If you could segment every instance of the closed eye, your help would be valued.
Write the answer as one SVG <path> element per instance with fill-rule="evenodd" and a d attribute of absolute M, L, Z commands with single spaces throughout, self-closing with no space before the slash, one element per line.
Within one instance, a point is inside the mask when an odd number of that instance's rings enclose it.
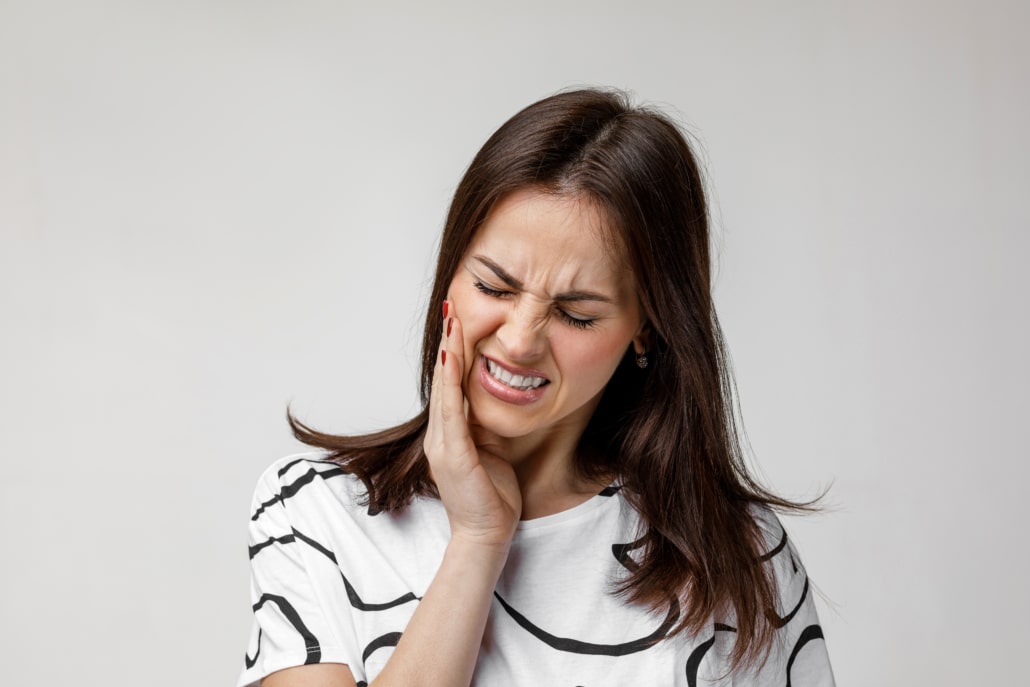
<path fill-rule="evenodd" d="M 486 295 L 499 298 L 510 294 L 512 292 L 495 289 L 491 287 L 479 280 L 475 280 L 474 283 L 475 288 Z"/>
<path fill-rule="evenodd" d="M 597 319 L 585 318 L 578 318 L 570 314 L 563 310 L 559 309 L 557 311 L 561 320 L 570 325 L 577 328 L 586 329 L 595 325 Z"/>
<path fill-rule="evenodd" d="M 594 326 L 596 322 L 596 318 L 583 318 L 577 317 L 559 308 L 556 311 L 559 318 L 565 323 L 575 328 L 586 329 Z M 494 288 L 482 281 L 477 279 L 473 281 L 474 287 L 483 294 L 495 298 L 502 298 L 508 296 L 513 295 L 513 292 Z"/>

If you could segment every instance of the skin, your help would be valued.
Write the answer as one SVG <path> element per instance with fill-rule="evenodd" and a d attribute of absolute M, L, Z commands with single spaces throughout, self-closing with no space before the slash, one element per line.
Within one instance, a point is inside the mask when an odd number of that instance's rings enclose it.
<path fill-rule="evenodd" d="M 523 498 L 523 520 L 562 511 L 595 494 L 602 484 L 581 481 L 569 470 L 573 453 L 609 379 L 631 343 L 642 352 L 645 332 L 632 274 L 607 245 L 600 231 L 604 221 L 591 202 L 574 197 L 557 197 L 525 189 L 502 200 L 475 237 L 449 287 L 449 301 L 463 323 L 463 389 L 469 402 L 468 421 L 477 445 L 501 456 L 515 468 Z M 538 369 L 549 381 L 540 400 L 522 407 L 494 398 L 479 381 L 481 354 L 507 366 Z M 589 327 L 576 326 L 576 322 L 589 322 Z"/>
<path fill-rule="evenodd" d="M 449 286 L 448 313 L 430 399 L 430 419 L 424 447 L 450 523 L 451 535 L 442 563 L 387 664 L 371 685 L 423 685 L 469 687 L 496 583 L 503 568 L 519 520 L 546 516 L 574 506 L 595 495 L 602 484 L 586 481 L 572 471 L 574 450 L 605 386 L 628 348 L 644 352 L 648 330 L 642 319 L 633 279 L 599 234 L 604 219 L 591 203 L 575 197 L 546 195 L 529 189 L 513 193 L 497 205 L 473 240 Z M 519 406 L 491 395 L 481 382 L 481 355 L 503 364 L 537 370 L 548 380 L 537 400 Z M 262 680 L 264 687 L 352 687 L 356 684 L 347 666 L 332 663 L 285 669 Z M 577 326 L 572 320 L 592 320 L 590 327 Z"/>

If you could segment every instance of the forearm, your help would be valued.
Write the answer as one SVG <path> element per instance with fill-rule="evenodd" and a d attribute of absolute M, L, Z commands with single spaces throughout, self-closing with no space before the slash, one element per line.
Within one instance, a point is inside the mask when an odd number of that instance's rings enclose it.
<path fill-rule="evenodd" d="M 453 538 L 446 549 L 441 566 L 408 624 L 393 654 L 382 672 L 372 683 L 372 687 L 431 685 L 435 687 L 469 687 L 475 666 L 496 583 L 507 557 L 507 547 L 489 547 Z"/>

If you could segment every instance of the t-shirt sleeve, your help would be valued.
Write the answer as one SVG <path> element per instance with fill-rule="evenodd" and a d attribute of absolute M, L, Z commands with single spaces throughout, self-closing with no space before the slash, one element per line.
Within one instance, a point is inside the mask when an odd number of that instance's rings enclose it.
<path fill-rule="evenodd" d="M 767 660 L 738 684 L 772 687 L 786 684 L 795 687 L 834 687 L 835 683 L 821 626 L 814 601 L 814 587 L 785 529 L 776 516 L 764 509 L 755 515 L 766 539 L 766 552 L 762 557 L 775 579 L 778 597 L 777 606 L 771 619 L 776 630 L 774 643 Z"/>
<path fill-rule="evenodd" d="M 325 527 L 326 523 L 311 522 L 308 514 L 317 515 L 320 509 L 313 502 L 325 488 L 322 477 L 324 466 L 313 462 L 284 459 L 271 466 L 260 478 L 253 497 L 249 527 L 249 553 L 251 568 L 252 631 L 238 683 L 240 687 L 256 685 L 270 673 L 290 667 L 319 663 L 338 663 L 361 666 L 348 605 L 333 603 L 345 592 L 334 554 L 309 536 L 313 527 Z"/>

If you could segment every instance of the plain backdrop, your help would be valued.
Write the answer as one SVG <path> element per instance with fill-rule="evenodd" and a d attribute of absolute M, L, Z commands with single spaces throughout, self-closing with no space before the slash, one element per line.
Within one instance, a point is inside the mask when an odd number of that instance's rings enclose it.
<path fill-rule="evenodd" d="M 620 87 L 663 107 L 697 137 L 710 178 L 718 255 L 717 302 L 735 365 L 746 429 L 763 476 L 783 494 L 803 498 L 832 483 L 827 514 L 786 521 L 819 590 L 824 629 L 840 685 L 1015 685 L 1030 637 L 1027 537 L 1028 306 L 1030 61 L 1027 2 L 810 1 L 806 2 L 386 2 L 227 0 L 0 0 L 0 528 L 0 663 L 5 682 L 21 685 L 230 685 L 237 676 L 250 630 L 246 529 L 253 483 L 272 459 L 298 450 L 283 421 L 287 403 L 319 428 L 342 432 L 381 429 L 416 410 L 416 356 L 433 255 L 451 193 L 466 165 L 490 132 L 521 107 L 563 88 L 584 83 Z"/>

